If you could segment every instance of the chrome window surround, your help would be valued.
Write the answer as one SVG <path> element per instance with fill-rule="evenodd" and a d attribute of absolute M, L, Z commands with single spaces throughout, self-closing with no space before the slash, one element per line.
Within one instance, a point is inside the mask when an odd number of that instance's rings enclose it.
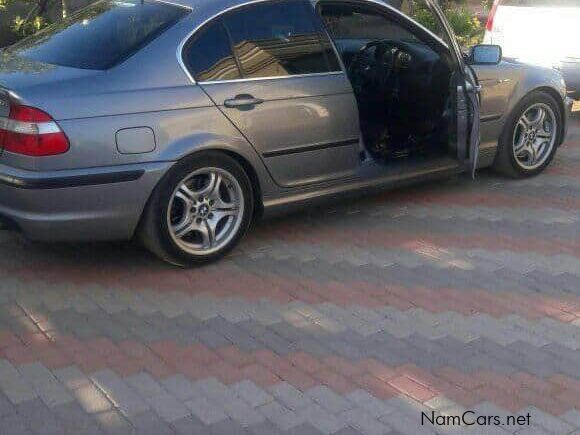
<path fill-rule="evenodd" d="M 302 78 L 307 77 L 325 76 L 334 75 L 342 75 L 346 73 L 343 71 L 329 71 L 331 72 L 315 73 L 300 74 L 292 75 L 276 76 L 264 77 L 246 78 L 236 79 L 223 80 L 207 81 L 200 81 L 196 84 L 205 85 L 217 84 L 226 83 L 236 83 L 243 82 L 262 81 L 284 79 Z"/>
<path fill-rule="evenodd" d="M 272 0 L 250 0 L 239 4 L 231 6 L 221 11 L 206 19 L 186 36 L 177 47 L 176 56 L 179 64 L 186 75 L 193 84 L 223 83 L 283 79 L 302 77 L 318 76 L 342 74 L 346 72 L 343 63 L 332 38 L 330 38 L 331 45 L 339 61 L 342 71 L 336 71 L 321 73 L 279 76 L 259 78 L 245 78 L 228 80 L 204 81 L 197 82 L 188 69 L 183 60 L 183 51 L 185 46 L 196 33 L 207 24 L 213 20 L 229 12 L 248 5 L 274 1 Z M 444 47 L 449 50 L 449 45 L 437 35 L 392 6 L 379 0 L 363 0 L 367 3 L 371 3 L 389 10 L 410 23 L 418 27 L 431 36 Z M 319 0 L 313 0 L 312 3 L 314 7 L 321 1 Z M 453 34 L 448 36 L 453 39 Z M 163 2 L 164 0 L 154 0 Z"/>

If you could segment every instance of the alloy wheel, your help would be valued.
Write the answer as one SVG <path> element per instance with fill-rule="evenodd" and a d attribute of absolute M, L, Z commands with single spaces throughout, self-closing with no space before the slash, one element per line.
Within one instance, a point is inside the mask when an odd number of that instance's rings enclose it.
<path fill-rule="evenodd" d="M 193 255 L 206 255 L 214 253 L 226 246 L 236 235 L 241 225 L 244 211 L 244 201 L 242 189 L 239 183 L 232 174 L 222 168 L 204 168 L 192 172 L 179 183 L 173 193 L 168 205 L 167 220 L 170 235 L 175 244 L 184 251 Z"/>
<path fill-rule="evenodd" d="M 531 106 L 523 113 L 515 127 L 513 137 L 513 154 L 517 163 L 522 169 L 530 171 L 538 168 L 544 164 L 548 159 L 556 143 L 558 128 L 556 115 L 553 110 L 549 105 L 542 103 L 538 103 Z"/>

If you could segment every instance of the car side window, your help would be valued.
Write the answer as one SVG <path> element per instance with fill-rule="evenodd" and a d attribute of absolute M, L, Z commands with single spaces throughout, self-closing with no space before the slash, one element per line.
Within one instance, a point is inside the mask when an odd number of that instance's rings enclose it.
<path fill-rule="evenodd" d="M 275 77 L 341 71 L 338 62 L 310 4 L 301 0 L 284 0 L 273 2 L 254 4 L 224 15 L 224 23 L 227 28 L 244 77 L 248 78 Z"/>
<path fill-rule="evenodd" d="M 345 40 L 362 39 L 375 40 L 390 39 L 414 41 L 419 41 L 415 35 L 398 24 L 382 15 L 377 13 L 372 10 L 361 7 L 357 8 L 350 6 L 347 8 L 329 6 L 321 8 L 321 15 L 331 35 L 337 40 Z"/>
<path fill-rule="evenodd" d="M 203 82 L 212 81 L 241 79 L 241 75 L 233 54 L 227 33 L 221 20 L 218 19 L 199 31 L 195 36 L 188 44 L 184 52 L 184 60 L 189 70 L 197 81 Z"/>

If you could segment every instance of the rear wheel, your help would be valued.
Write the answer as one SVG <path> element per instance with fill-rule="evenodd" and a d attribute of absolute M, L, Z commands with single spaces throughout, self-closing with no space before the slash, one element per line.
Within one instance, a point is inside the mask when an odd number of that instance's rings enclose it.
<path fill-rule="evenodd" d="M 180 161 L 167 175 L 154 192 L 144 215 L 139 234 L 145 246 L 164 260 L 177 265 L 184 266 L 207 263 L 221 258 L 237 244 L 249 227 L 253 210 L 253 199 L 250 181 L 243 169 L 234 159 L 218 152 L 203 152 Z"/>
<path fill-rule="evenodd" d="M 494 166 L 497 171 L 505 175 L 515 178 L 531 177 L 539 174 L 550 164 L 554 157 L 560 139 L 563 116 L 560 107 L 556 101 L 550 94 L 539 91 L 526 96 L 518 105 L 509 119 L 500 139 L 498 154 Z"/>

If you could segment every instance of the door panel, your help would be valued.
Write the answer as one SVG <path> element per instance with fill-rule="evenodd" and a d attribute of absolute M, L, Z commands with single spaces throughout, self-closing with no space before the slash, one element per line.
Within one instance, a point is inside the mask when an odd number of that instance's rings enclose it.
<path fill-rule="evenodd" d="M 358 112 L 352 89 L 344 73 L 332 73 L 322 75 L 300 76 L 261 80 L 246 80 L 230 82 L 200 84 L 226 116 L 246 137 L 262 157 L 276 182 L 284 186 L 295 186 L 353 175 L 358 165 L 359 139 Z M 234 107 L 226 107 L 226 101 L 240 96 L 251 97 L 260 100 L 259 104 Z"/>

